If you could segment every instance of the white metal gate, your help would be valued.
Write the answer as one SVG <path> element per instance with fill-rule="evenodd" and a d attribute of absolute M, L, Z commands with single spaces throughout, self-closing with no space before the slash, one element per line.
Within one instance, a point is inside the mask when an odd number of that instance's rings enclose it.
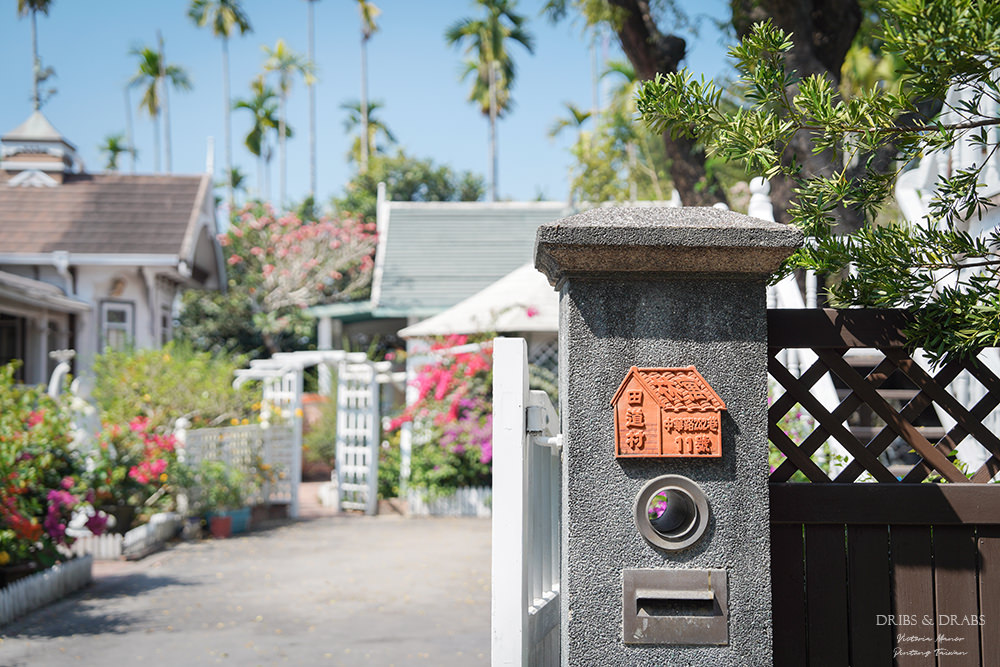
<path fill-rule="evenodd" d="M 527 344 L 521 338 L 498 338 L 494 340 L 493 431 L 492 632 L 492 666 L 558 666 L 560 657 L 560 533 L 561 439 L 556 412 L 545 392 L 528 390 Z"/>
<path fill-rule="evenodd" d="M 366 514 L 373 515 L 377 512 L 378 466 L 380 427 L 379 386 L 376 366 L 370 363 L 358 364 L 345 364 L 338 367 L 336 465 L 338 498 L 340 509 L 364 510 Z"/>

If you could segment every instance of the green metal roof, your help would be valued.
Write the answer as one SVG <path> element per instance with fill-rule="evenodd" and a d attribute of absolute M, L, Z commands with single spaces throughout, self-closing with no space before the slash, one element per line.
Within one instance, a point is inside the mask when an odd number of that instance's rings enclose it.
<path fill-rule="evenodd" d="M 572 211 L 562 202 L 439 203 L 390 202 L 388 218 L 380 227 L 381 239 L 372 294 L 374 310 L 384 310 L 422 317 L 444 310 L 481 290 L 522 265 L 532 261 L 537 226 L 568 216 Z"/>

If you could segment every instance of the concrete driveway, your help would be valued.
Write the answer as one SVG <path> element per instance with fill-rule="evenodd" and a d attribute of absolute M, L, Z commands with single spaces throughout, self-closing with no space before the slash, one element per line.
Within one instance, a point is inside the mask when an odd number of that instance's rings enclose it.
<path fill-rule="evenodd" d="M 230 539 L 183 543 L 138 562 L 97 562 L 93 586 L 0 629 L 0 666 L 34 667 L 72 665 L 279 665 L 489 665 L 490 631 L 490 521 L 481 519 L 408 519 L 396 516 L 382 517 L 335 516 L 291 522 Z"/>

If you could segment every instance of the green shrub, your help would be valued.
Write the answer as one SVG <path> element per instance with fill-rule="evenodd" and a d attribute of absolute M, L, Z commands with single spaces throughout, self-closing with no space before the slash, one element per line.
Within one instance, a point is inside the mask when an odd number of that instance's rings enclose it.
<path fill-rule="evenodd" d="M 398 430 L 388 434 L 379 449 L 378 488 L 378 496 L 383 499 L 399 497 L 399 491 L 401 464 L 400 433 Z"/>
<path fill-rule="evenodd" d="M 305 461 L 309 463 L 321 463 L 334 466 L 336 453 L 337 406 L 335 397 L 328 397 L 320 406 L 320 418 L 303 436 L 303 456 Z"/>
<path fill-rule="evenodd" d="M 125 425 L 140 415 L 149 419 L 152 428 L 159 431 L 168 430 L 179 417 L 188 418 L 194 427 L 220 426 L 250 417 L 257 390 L 249 386 L 233 389 L 234 371 L 246 366 L 246 359 L 239 356 L 214 356 L 210 353 L 195 351 L 188 343 L 170 342 L 161 350 L 108 351 L 95 359 L 96 382 L 93 396 L 101 411 L 103 422 Z"/>

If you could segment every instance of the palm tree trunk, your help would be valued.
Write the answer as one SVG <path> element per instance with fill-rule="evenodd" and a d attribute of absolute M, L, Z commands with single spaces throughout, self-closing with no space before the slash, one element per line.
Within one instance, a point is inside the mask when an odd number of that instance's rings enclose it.
<path fill-rule="evenodd" d="M 154 156 L 155 170 L 157 173 L 161 172 L 161 148 L 160 144 L 161 138 L 160 113 L 156 113 L 153 117 L 154 133 Z"/>
<path fill-rule="evenodd" d="M 310 169 L 310 180 L 309 197 L 315 197 L 317 185 L 316 123 L 316 112 L 315 85 L 309 84 L 309 121 Z M 315 63 L 314 42 L 314 33 L 315 29 L 314 18 L 314 0 L 307 0 L 308 12 L 308 58 L 311 63 Z"/>
<path fill-rule="evenodd" d="M 361 81 L 360 102 L 361 120 L 360 173 L 366 173 L 368 168 L 369 150 L 369 141 L 367 87 L 367 51 L 366 47 L 367 39 L 364 35 L 364 30 L 362 30 L 361 51 Z"/>
<path fill-rule="evenodd" d="M 123 87 L 125 106 L 126 139 L 129 150 L 131 169 L 131 173 L 135 174 L 136 162 L 136 152 L 134 146 L 133 131 L 131 109 L 129 90 L 128 86 Z"/>
<path fill-rule="evenodd" d="M 279 193 L 278 208 L 283 207 L 285 202 L 286 186 L 286 144 L 285 129 L 286 93 L 282 93 L 280 97 L 279 134 Z"/>
<path fill-rule="evenodd" d="M 232 169 L 231 117 L 231 106 L 229 76 L 228 37 L 223 34 L 222 39 L 223 94 L 224 98 L 224 130 L 228 201 L 231 211 L 234 205 L 234 192 L 231 179 Z"/>
<path fill-rule="evenodd" d="M 31 9 L 31 32 L 33 59 L 33 94 L 32 92 L 33 107 L 35 111 L 40 110 L 40 96 L 38 87 L 41 70 L 41 65 L 38 54 L 37 33 L 37 27 L 36 20 L 37 10 Z"/>
<path fill-rule="evenodd" d="M 160 70 L 159 81 L 162 87 L 162 106 L 164 137 L 164 149 L 165 167 L 167 173 L 172 173 L 171 136 L 169 114 L 169 101 L 168 90 L 169 86 L 165 74 L 165 58 L 162 34 L 158 31 L 159 61 Z"/>
<path fill-rule="evenodd" d="M 496 70 L 496 61 L 489 61 L 489 93 L 490 99 L 489 120 L 490 136 L 489 140 L 490 162 L 490 177 L 489 200 L 495 202 L 498 196 L 498 163 L 496 133 L 497 117 Z"/>

